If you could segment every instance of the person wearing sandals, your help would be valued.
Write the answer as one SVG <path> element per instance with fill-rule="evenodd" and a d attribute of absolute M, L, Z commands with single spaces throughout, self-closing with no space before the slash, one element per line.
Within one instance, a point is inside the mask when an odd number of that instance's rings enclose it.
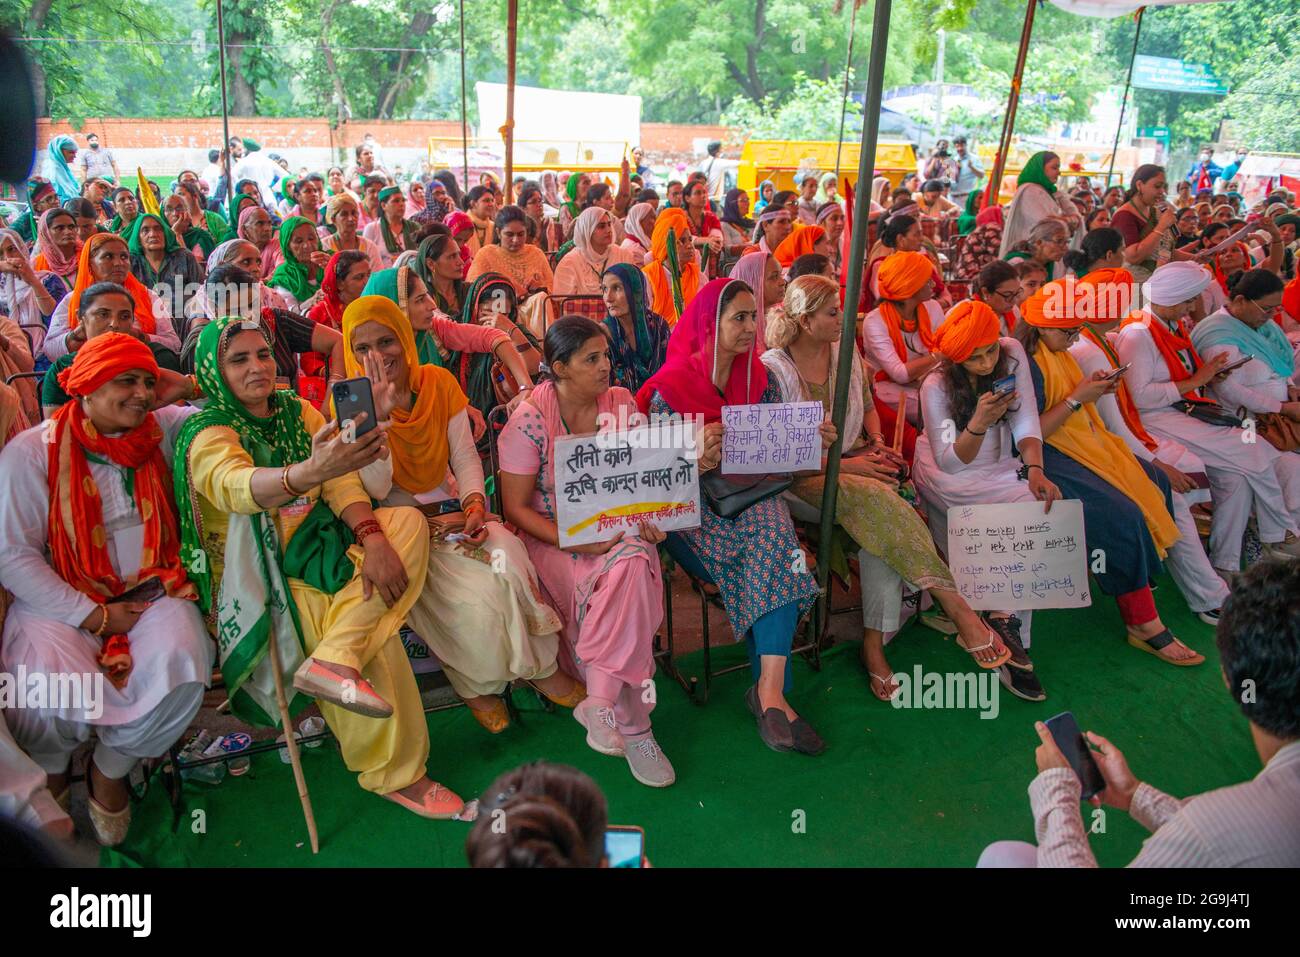
<path fill-rule="evenodd" d="M 792 643 L 802 615 L 810 609 L 819 591 L 814 577 L 798 559 L 800 551 L 788 510 L 778 495 L 754 503 L 732 519 L 720 517 L 702 496 L 700 528 L 670 535 L 670 552 L 691 575 L 717 585 L 736 638 L 746 643 L 755 682 L 745 694 L 746 703 L 757 721 L 760 737 L 772 750 L 820 754 L 824 749 L 823 740 L 787 700 L 793 684 L 790 662 Z M 723 405 L 782 402 L 779 385 L 767 375 L 755 340 L 756 302 L 750 287 L 740 280 L 718 278 L 703 286 L 673 329 L 664 366 L 641 388 L 636 399 L 643 414 L 703 417 L 697 464 L 702 474 L 718 468 L 721 458 Z M 830 433 L 823 428 L 823 443 L 828 445 Z"/>
<path fill-rule="evenodd" d="M 1033 362 L 1029 364 L 1044 442 L 1043 469 L 1065 496 L 1081 500 L 1088 554 L 1103 556 L 1104 567 L 1094 563 L 1090 569 L 1101 591 L 1115 597 L 1131 646 L 1179 667 L 1201 664 L 1205 657 L 1180 642 L 1160 620 L 1150 586 L 1163 558 L 1180 534 L 1172 515 L 1171 485 L 1166 474 L 1135 457 L 1123 440 L 1107 429 L 1095 405 L 1100 396 L 1114 393 L 1119 381 L 1100 370 L 1087 378 L 1069 350 L 1084 326 L 1061 280 L 1047 284 L 1023 303 L 1015 336 Z"/>
<path fill-rule="evenodd" d="M 383 296 L 362 296 L 349 305 L 342 316 L 347 377 L 367 376 L 371 380 L 378 418 L 385 423 L 390 455 L 364 467 L 359 474 L 368 494 L 383 506 L 415 505 L 436 506 L 463 513 L 464 526 L 431 533 L 428 574 L 407 622 L 437 656 L 450 683 L 483 727 L 496 734 L 511 724 L 502 694 L 514 679 L 524 679 L 558 705 L 574 707 L 586 693 L 580 684 L 557 669 L 556 658 L 561 621 L 541 596 L 532 564 L 521 542 L 497 521 L 487 521 L 482 470 L 466 409 L 467 400 L 453 376 L 444 369 L 419 363 L 410 322 L 395 303 Z M 448 540 L 448 532 L 460 532 L 466 540 Z"/>
<path fill-rule="evenodd" d="M 227 316 L 206 324 L 196 346 L 196 375 L 207 404 L 187 420 L 176 443 L 175 493 L 180 515 L 181 544 L 198 591 L 199 605 L 221 642 L 223 671 L 234 713 L 259 724 L 272 724 L 277 702 L 265 677 L 258 639 L 277 641 L 293 690 L 318 699 L 320 710 L 339 742 L 345 764 L 359 776 L 359 785 L 424 818 L 446 819 L 462 811 L 462 799 L 426 775 L 429 739 L 419 692 L 398 631 L 424 584 L 430 539 L 425 518 L 413 507 L 374 509 L 356 471 L 381 456 L 387 447 L 381 427 L 352 436 L 288 390 L 277 390 L 271 334 L 265 323 Z"/>
<path fill-rule="evenodd" d="M 543 588 L 563 622 L 560 656 L 564 667 L 584 680 L 588 697 L 574 709 L 574 718 L 587 729 L 586 744 L 603 755 L 624 756 L 635 779 L 650 787 L 667 787 L 675 781 L 675 771 L 653 735 L 650 719 L 655 696 L 646 694 L 654 675 L 653 639 L 663 617 L 661 563 L 655 546 L 665 538 L 655 526 L 643 522 L 635 538 L 621 532 L 605 542 L 560 548 L 556 523 L 555 440 L 571 435 L 594 434 L 602 423 L 636 411 L 630 392 L 610 385 L 609 339 L 604 327 L 584 317 L 566 316 L 549 327 L 543 343 L 546 378 L 515 408 L 499 440 L 499 477 L 504 517 L 517 528 Z"/>
<path fill-rule="evenodd" d="M 49 792 L 66 811 L 71 758 L 80 744 L 96 739 L 86 776 L 90 819 L 98 841 L 108 847 L 124 841 L 132 818 L 127 777 L 139 760 L 166 753 L 198 713 L 212 669 L 212 646 L 193 601 L 195 591 L 180 553 L 169 463 L 174 441 L 189 411 L 171 403 L 194 396 L 190 379 L 160 371 L 151 349 L 134 336 L 107 331 L 85 342 L 59 380 L 71 398 L 46 421 L 11 438 L 0 457 L 0 485 L 7 499 L 0 520 L 0 582 L 14 597 L 5 617 L 0 673 L 95 678 L 99 706 L 88 700 L 52 700 L 49 707 L 10 707 L 5 715 L 15 741 L 47 775 Z M 151 603 L 114 600 L 149 577 L 160 581 L 166 594 Z M 5 780 L 0 791 L 20 782 Z"/>
<path fill-rule="evenodd" d="M 963 647 L 985 646 L 973 654 L 978 664 L 995 662 L 1001 655 L 987 625 L 958 593 L 951 572 L 937 553 L 924 522 L 898 491 L 902 457 L 885 444 L 860 358 L 855 349 L 845 427 L 845 444 L 836 507 L 837 521 L 857 543 L 863 601 L 864 639 L 862 654 L 874 696 L 886 702 L 900 691 L 884 653 L 883 634 L 900 629 L 903 580 L 930 592 L 957 627 L 958 641 Z M 820 401 L 829 416 L 835 389 L 835 348 L 842 328 L 838 281 L 810 274 L 796 279 L 785 289 L 784 308 L 770 311 L 766 326 L 768 349 L 761 358 L 785 402 Z M 1012 692 L 1033 701 L 1045 698 L 1027 658 L 1009 631 L 1002 638 L 1015 657 L 998 674 Z M 823 499 L 824 473 L 800 475 L 789 492 L 809 508 L 818 510 Z"/>
<path fill-rule="evenodd" d="M 948 547 L 948 509 L 958 506 L 1044 501 L 1046 512 L 1062 493 L 1043 471 L 1043 443 L 1035 407 L 1021 397 L 1032 394 L 1033 384 L 1024 350 L 1015 339 L 1001 336 L 1001 319 L 985 302 L 971 299 L 958 304 L 946 317 L 934 343 L 941 364 L 922 381 L 920 399 L 922 414 L 928 428 L 918 437 L 912 475 L 925 507 L 931 534 L 941 548 Z M 1032 683 L 1022 672 L 1029 662 L 1018 650 L 1031 644 L 1032 612 L 989 611 L 988 622 L 1013 652 L 1010 672 L 1003 679 L 1027 691 Z M 1009 375 L 1016 377 L 1012 391 L 995 396 L 990 384 Z"/>
<path fill-rule="evenodd" d="M 1147 431 L 1155 438 L 1175 441 L 1204 461 L 1213 496 L 1215 536 L 1222 534 L 1226 546 L 1213 554 L 1216 569 L 1229 575 L 1240 571 L 1240 545 L 1253 510 L 1265 555 L 1282 560 L 1300 559 L 1300 457 L 1279 451 L 1267 442 L 1246 442 L 1240 428 L 1194 418 L 1175 403 L 1203 403 L 1200 390 L 1217 378 L 1228 359 L 1224 350 L 1203 357 L 1193 345 L 1185 318 L 1199 304 L 1201 294 L 1214 279 L 1208 270 L 1192 262 L 1171 262 L 1157 268 L 1143 288 L 1149 301 L 1147 308 L 1134 310 L 1123 321 L 1114 345 L 1120 361 L 1127 366 L 1124 381 Z M 1223 475 L 1240 479 L 1249 494 L 1221 495 Z"/>

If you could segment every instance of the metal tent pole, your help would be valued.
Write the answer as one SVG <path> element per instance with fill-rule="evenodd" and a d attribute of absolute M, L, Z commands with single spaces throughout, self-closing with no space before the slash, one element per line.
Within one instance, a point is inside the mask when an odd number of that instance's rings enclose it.
<path fill-rule="evenodd" d="M 468 164 L 468 145 L 467 122 L 466 93 L 465 38 L 465 21 L 464 0 L 460 0 L 459 7 L 460 31 L 460 63 L 461 85 L 461 113 L 463 162 L 462 185 L 465 190 L 469 189 Z"/>
<path fill-rule="evenodd" d="M 1136 15 L 1136 29 L 1124 92 L 1121 102 L 1121 109 L 1114 142 L 1111 159 L 1105 185 L 1106 190 L 1110 187 L 1110 181 L 1113 175 L 1119 143 L 1121 136 L 1126 112 L 1127 100 L 1131 86 L 1131 81 L 1140 38 L 1145 8 L 1140 8 Z"/>
<path fill-rule="evenodd" d="M 513 157 L 514 98 L 515 90 L 517 34 L 518 0 L 508 0 L 506 117 L 504 130 L 505 146 L 505 181 L 503 185 L 503 196 L 508 199 L 512 197 Z"/>
<path fill-rule="evenodd" d="M 856 21 L 856 17 L 860 0 L 850 0 L 852 7 L 846 58 L 840 122 L 834 171 L 838 187 L 841 153 L 843 144 L 847 101 L 850 79 L 850 74 L 853 52 Z"/>
<path fill-rule="evenodd" d="M 224 14 L 222 0 L 216 0 L 217 23 L 219 51 L 219 75 L 221 90 L 221 96 L 223 131 L 223 163 L 226 182 L 226 196 L 227 202 L 234 193 L 234 184 L 231 178 L 229 119 L 228 110 L 224 32 Z"/>
<path fill-rule="evenodd" d="M 872 180 L 879 129 L 884 73 L 892 0 L 876 0 L 864 107 L 863 126 L 853 221 L 857 227 L 853 230 L 849 252 L 849 265 L 832 409 L 832 418 L 838 434 L 828 453 L 821 513 L 816 573 L 823 593 L 819 601 L 818 623 L 825 621 L 829 603 L 829 559 L 837 496 L 837 488 L 844 437 L 843 431 L 856 337 L 856 315 L 863 277 L 862 263 L 865 255 L 870 209 L 870 189 L 862 189 L 861 184 Z"/>

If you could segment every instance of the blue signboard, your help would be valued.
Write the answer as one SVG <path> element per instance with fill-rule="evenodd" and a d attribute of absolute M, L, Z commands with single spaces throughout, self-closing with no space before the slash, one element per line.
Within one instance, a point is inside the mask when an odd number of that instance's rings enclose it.
<path fill-rule="evenodd" d="M 1181 60 L 1141 55 L 1137 55 L 1134 61 L 1132 76 L 1132 87 L 1189 93 L 1225 95 L 1229 89 L 1213 72 L 1209 65 L 1185 62 Z"/>

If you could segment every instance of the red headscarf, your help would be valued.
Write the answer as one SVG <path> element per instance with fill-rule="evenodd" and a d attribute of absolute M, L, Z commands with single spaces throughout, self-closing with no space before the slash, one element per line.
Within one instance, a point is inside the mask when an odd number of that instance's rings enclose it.
<path fill-rule="evenodd" d="M 337 330 L 341 329 L 344 306 L 339 298 L 337 268 L 340 253 L 335 253 L 330 258 L 324 271 L 321 287 L 322 297 L 307 313 L 309 319 Z"/>
<path fill-rule="evenodd" d="M 793 232 L 779 244 L 773 254 L 783 268 L 789 268 L 793 261 L 800 256 L 814 252 L 814 246 L 825 234 L 823 227 L 803 225 L 795 228 Z"/>
<path fill-rule="evenodd" d="M 119 242 L 126 246 L 126 240 L 113 233 L 98 233 L 91 236 L 82 247 L 79 259 L 76 283 L 69 297 L 68 318 L 69 329 L 75 329 L 79 322 L 79 306 L 82 295 L 87 288 L 97 281 L 92 272 L 90 264 L 91 255 L 98 247 L 108 242 Z M 153 335 L 157 330 L 149 291 L 141 282 L 128 272 L 123 285 L 130 294 L 134 304 L 135 323 L 139 330 L 147 335 Z"/>
<path fill-rule="evenodd" d="M 1284 288 L 1282 299 L 1282 305 L 1287 314 L 1296 322 L 1300 322 L 1300 271 L 1296 277 L 1289 282 Z M 1280 326 L 1282 323 L 1282 318 L 1279 314 L 1276 318 Z"/>
<path fill-rule="evenodd" d="M 1225 294 L 1229 294 L 1228 283 L 1229 277 L 1221 267 L 1220 262 L 1223 253 L 1217 253 L 1213 259 L 1213 273 L 1214 277 Z M 1241 269 L 1246 270 L 1251 269 L 1251 257 L 1246 243 L 1238 242 L 1234 244 L 1239 250 L 1243 258 Z"/>
<path fill-rule="evenodd" d="M 78 267 L 79 244 L 71 257 L 65 257 L 54 241 L 50 228 L 50 221 L 54 216 L 65 215 L 72 217 L 75 224 L 75 216 L 61 207 L 55 207 L 43 213 L 38 224 L 37 235 L 39 251 L 32 259 L 33 269 L 37 271 L 47 270 L 65 278 L 73 276 Z"/>
<path fill-rule="evenodd" d="M 637 395 L 637 403 L 643 413 L 648 413 L 652 396 L 658 391 L 675 413 L 703 415 L 708 423 L 720 421 L 723 406 L 757 403 L 767 387 L 767 375 L 755 341 L 747 352 L 734 357 L 724 389 L 720 394 L 713 381 L 718 326 L 721 317 L 723 292 L 734 283 L 748 291 L 748 285 L 734 279 L 718 277 L 701 288 L 675 326 L 669 339 L 665 363 L 643 386 Z"/>
<path fill-rule="evenodd" d="M 953 363 L 965 362 L 977 348 L 983 348 L 998 340 L 1001 334 L 1001 325 L 998 317 L 988 305 L 980 300 L 968 299 L 955 306 L 947 315 L 943 324 L 935 337 L 935 348 Z"/>

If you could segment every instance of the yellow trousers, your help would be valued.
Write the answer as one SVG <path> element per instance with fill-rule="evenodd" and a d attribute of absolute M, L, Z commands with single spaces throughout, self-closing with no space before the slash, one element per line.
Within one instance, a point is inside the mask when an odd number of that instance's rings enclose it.
<path fill-rule="evenodd" d="M 376 590 L 366 601 L 359 568 L 364 551 L 358 544 L 348 551 L 358 569 L 351 581 L 333 596 L 292 578 L 289 583 L 308 653 L 321 661 L 355 668 L 395 710 L 388 719 L 366 717 L 320 701 L 320 711 L 337 738 L 347 767 L 358 774 L 362 788 L 382 794 L 406 787 L 425 775 L 429 748 L 428 733 L 419 692 L 398 631 L 423 587 L 427 573 L 429 543 L 428 526 L 422 514 L 412 507 L 378 508 L 375 514 L 410 579 L 407 590 L 390 609 Z"/>

